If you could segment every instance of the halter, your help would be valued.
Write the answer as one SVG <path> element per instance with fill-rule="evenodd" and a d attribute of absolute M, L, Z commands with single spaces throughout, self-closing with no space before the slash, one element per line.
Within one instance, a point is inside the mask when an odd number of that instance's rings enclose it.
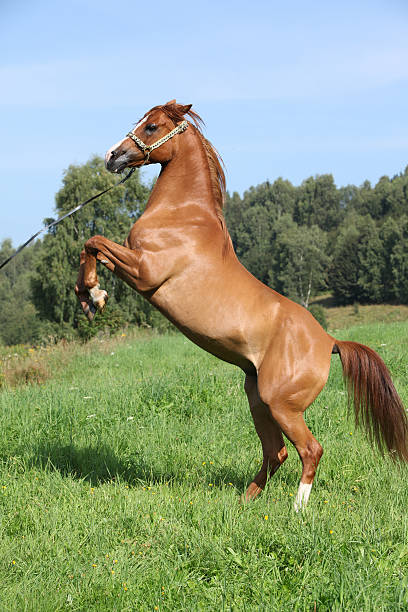
<path fill-rule="evenodd" d="M 145 157 L 144 161 L 142 165 L 146 164 L 149 160 L 151 152 L 169 140 L 175 135 L 184 132 L 188 126 L 188 120 L 184 120 L 171 131 L 163 137 L 151 145 L 147 145 L 139 138 L 132 132 L 128 132 L 127 137 L 131 138 L 142 151 Z"/>

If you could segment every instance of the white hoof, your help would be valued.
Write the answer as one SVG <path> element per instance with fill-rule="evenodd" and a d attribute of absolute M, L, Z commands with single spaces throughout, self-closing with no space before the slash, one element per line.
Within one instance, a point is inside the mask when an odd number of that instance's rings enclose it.
<path fill-rule="evenodd" d="M 108 295 L 106 291 L 100 289 L 99 284 L 92 288 L 88 290 L 93 303 L 99 311 L 103 311 L 104 308 L 108 299 Z"/>
<path fill-rule="evenodd" d="M 308 484 L 300 482 L 299 488 L 295 499 L 294 506 L 295 511 L 298 512 L 305 509 L 311 492 L 312 484 Z"/>

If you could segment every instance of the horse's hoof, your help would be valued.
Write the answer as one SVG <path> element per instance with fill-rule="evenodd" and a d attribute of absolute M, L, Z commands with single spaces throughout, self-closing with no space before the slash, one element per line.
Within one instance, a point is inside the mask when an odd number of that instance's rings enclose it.
<path fill-rule="evenodd" d="M 102 289 L 102 294 L 94 303 L 99 312 L 103 312 L 106 306 L 106 304 L 108 300 L 108 295 L 106 291 Z"/>
<path fill-rule="evenodd" d="M 108 300 L 108 293 L 104 290 L 100 290 L 98 285 L 95 287 L 90 289 L 89 292 L 94 306 L 99 312 L 103 312 L 105 308 L 106 304 Z"/>
<path fill-rule="evenodd" d="M 252 482 L 244 494 L 242 494 L 240 501 L 244 504 L 249 502 L 257 497 L 263 490 L 264 489 L 260 487 L 254 482 Z"/>
<path fill-rule="evenodd" d="M 96 311 L 96 307 L 93 305 L 95 304 L 89 303 L 91 304 L 86 304 L 86 305 L 83 309 L 85 314 L 90 322 L 92 322 L 94 318 Z"/>

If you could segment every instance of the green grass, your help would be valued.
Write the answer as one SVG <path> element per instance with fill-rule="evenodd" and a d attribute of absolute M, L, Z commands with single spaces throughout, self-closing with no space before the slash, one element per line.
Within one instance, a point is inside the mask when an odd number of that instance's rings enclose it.
<path fill-rule="evenodd" d="M 300 463 L 294 448 L 289 444 L 289 459 L 270 481 L 263 495 L 248 505 L 239 505 L 239 496 L 259 468 L 262 456 L 243 392 L 243 373 L 199 350 L 180 335 L 160 337 L 138 336 L 63 349 L 62 367 L 53 361 L 54 376 L 42 385 L 27 385 L 1 391 L 0 474 L 0 611 L 209 610 L 263 610 L 267 611 L 318 610 L 408 610 L 408 500 L 407 471 L 376 454 L 346 416 L 346 402 L 338 357 L 333 355 L 330 381 L 306 415 L 307 422 L 325 449 L 307 511 L 299 517 L 292 508 L 300 474 Z M 385 358 L 402 398 L 408 406 L 408 327 L 406 323 L 362 325 L 337 335 L 369 344 Z"/>
<path fill-rule="evenodd" d="M 336 306 L 334 298 L 329 294 L 324 294 L 312 298 L 311 304 L 320 304 L 324 309 L 329 331 L 331 333 L 337 332 L 339 329 L 348 328 L 352 326 L 363 325 L 374 323 L 391 322 L 402 322 L 406 323 L 408 320 L 408 305 L 376 304 L 367 304 L 363 305 L 358 303 L 346 306 Z"/>

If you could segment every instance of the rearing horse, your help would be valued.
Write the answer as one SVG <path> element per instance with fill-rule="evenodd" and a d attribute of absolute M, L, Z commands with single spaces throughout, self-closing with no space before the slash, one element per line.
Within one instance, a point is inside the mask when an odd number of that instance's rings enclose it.
<path fill-rule="evenodd" d="M 96 266 L 98 260 L 147 299 L 193 342 L 214 355 L 241 368 L 246 375 L 245 389 L 254 423 L 262 445 L 264 463 L 245 493 L 245 499 L 255 498 L 264 488 L 269 475 L 273 474 L 288 457 L 282 433 L 295 445 L 303 466 L 295 507 L 297 511 L 307 504 L 316 471 L 323 449 L 305 424 L 303 413 L 319 394 L 327 381 L 332 353 L 340 354 L 349 393 L 354 402 L 356 420 L 361 422 L 381 450 L 385 446 L 393 457 L 408 461 L 408 426 L 406 413 L 385 365 L 377 353 L 371 349 L 355 342 L 339 341 L 328 335 L 307 310 L 261 283 L 241 265 L 236 256 L 222 214 L 225 190 L 225 178 L 218 154 L 201 132 L 201 118 L 187 105 L 182 105 L 173 100 L 147 112 L 132 131 L 106 153 L 105 162 L 107 170 L 117 173 L 127 168 L 156 163 L 161 164 L 161 171 L 144 212 L 133 226 L 123 246 L 97 235 L 87 241 L 81 254 L 76 293 L 89 320 L 106 305 L 107 293 L 99 288 Z"/>

